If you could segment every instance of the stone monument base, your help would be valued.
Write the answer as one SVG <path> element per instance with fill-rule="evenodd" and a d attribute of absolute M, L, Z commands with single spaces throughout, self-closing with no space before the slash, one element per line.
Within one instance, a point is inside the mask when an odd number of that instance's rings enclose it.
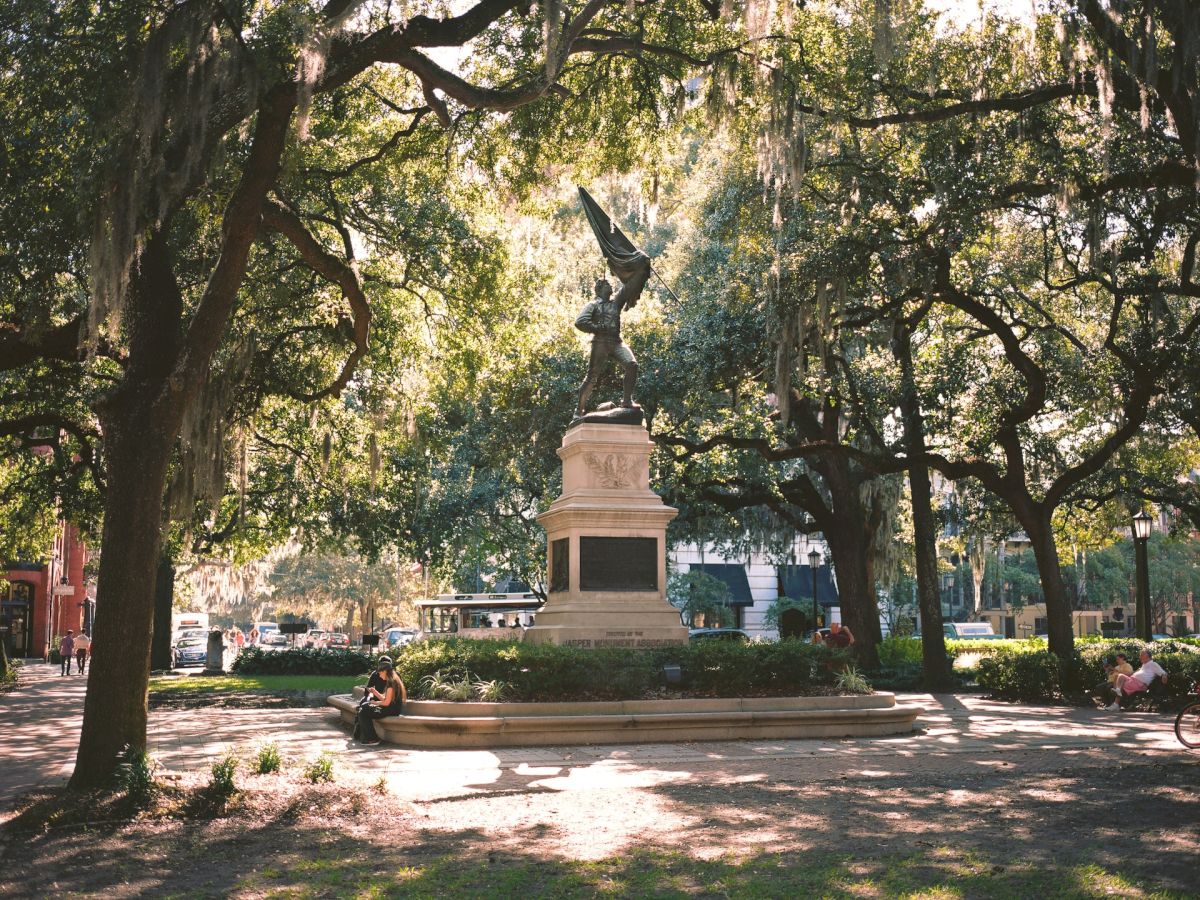
<path fill-rule="evenodd" d="M 524 639 L 532 643 L 551 643 L 594 649 L 618 647 L 639 649 L 687 642 L 687 629 L 681 624 L 678 610 L 666 601 L 666 525 L 677 513 L 649 488 L 649 458 L 652 446 L 647 430 L 640 424 L 582 421 L 570 427 L 558 452 L 563 462 L 563 493 L 538 519 L 548 532 L 548 599 Z"/>

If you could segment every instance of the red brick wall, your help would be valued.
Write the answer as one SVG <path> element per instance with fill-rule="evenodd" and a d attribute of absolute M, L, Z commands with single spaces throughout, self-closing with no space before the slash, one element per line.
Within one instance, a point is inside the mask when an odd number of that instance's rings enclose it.
<path fill-rule="evenodd" d="M 45 657 L 49 648 L 49 640 L 62 635 L 69 629 L 76 633 L 82 629 L 84 622 L 84 611 L 81 605 L 86 599 L 87 593 L 84 570 L 88 557 L 87 549 L 80 540 L 79 532 L 74 526 L 62 524 L 55 545 L 63 564 L 55 579 L 60 581 L 65 574 L 67 583 L 74 588 L 73 595 L 52 598 L 49 565 L 43 565 L 36 569 L 11 569 L 6 571 L 5 579 L 11 583 L 24 582 L 33 586 L 33 601 L 30 627 L 32 632 L 31 654 Z"/>

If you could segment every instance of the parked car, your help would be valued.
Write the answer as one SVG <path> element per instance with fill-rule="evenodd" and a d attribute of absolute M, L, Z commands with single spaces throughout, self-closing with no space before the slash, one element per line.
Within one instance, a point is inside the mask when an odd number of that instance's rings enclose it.
<path fill-rule="evenodd" d="M 329 633 L 326 645 L 327 647 L 333 649 L 348 649 L 350 646 L 350 639 L 348 635 L 343 633 Z"/>
<path fill-rule="evenodd" d="M 178 640 L 172 649 L 173 668 L 195 665 L 205 665 L 207 660 L 207 640 L 196 637 L 189 637 Z"/>
<path fill-rule="evenodd" d="M 957 623 L 943 623 L 944 638 L 963 640 L 1002 640 L 1004 636 L 995 633 L 990 622 L 961 622 Z"/>
<path fill-rule="evenodd" d="M 310 630 L 306 635 L 305 643 L 307 647 L 317 649 L 324 647 L 328 636 L 328 632 L 321 630 Z"/>
<path fill-rule="evenodd" d="M 694 642 L 699 641 L 726 641 L 744 643 L 750 640 L 749 634 L 741 629 L 733 628 L 691 628 L 689 632 L 689 640 Z"/>
<path fill-rule="evenodd" d="M 274 651 L 290 649 L 291 643 L 289 636 L 276 632 L 269 634 L 260 641 L 264 649 Z"/>
<path fill-rule="evenodd" d="M 387 647 L 392 648 L 406 645 L 412 642 L 416 637 L 417 629 L 413 628 L 389 628 L 383 634 L 383 640 Z"/>

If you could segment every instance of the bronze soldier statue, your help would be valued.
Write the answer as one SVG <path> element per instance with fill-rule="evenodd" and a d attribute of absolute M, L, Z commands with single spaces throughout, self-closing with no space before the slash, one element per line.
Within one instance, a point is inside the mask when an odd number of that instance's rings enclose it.
<path fill-rule="evenodd" d="M 575 322 L 575 328 L 593 335 L 589 366 L 586 378 L 580 390 L 575 419 L 585 416 L 585 408 L 595 384 L 609 360 L 615 358 L 624 369 L 622 408 L 639 409 L 633 398 L 637 375 L 637 362 L 630 348 L 622 340 L 620 331 L 622 311 L 635 306 L 651 272 L 650 258 L 638 250 L 637 255 L 621 267 L 622 286 L 614 297 L 611 284 L 604 277 L 596 281 L 595 288 L 596 299 L 588 303 Z"/>

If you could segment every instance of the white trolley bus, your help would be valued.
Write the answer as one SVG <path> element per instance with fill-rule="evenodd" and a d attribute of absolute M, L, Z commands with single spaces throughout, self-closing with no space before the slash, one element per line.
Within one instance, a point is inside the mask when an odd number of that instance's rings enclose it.
<path fill-rule="evenodd" d="M 429 599 L 415 601 L 419 623 L 418 640 L 438 639 L 452 636 L 461 637 L 502 639 L 519 639 L 526 628 L 532 625 L 543 600 L 533 593 L 445 594 Z"/>

